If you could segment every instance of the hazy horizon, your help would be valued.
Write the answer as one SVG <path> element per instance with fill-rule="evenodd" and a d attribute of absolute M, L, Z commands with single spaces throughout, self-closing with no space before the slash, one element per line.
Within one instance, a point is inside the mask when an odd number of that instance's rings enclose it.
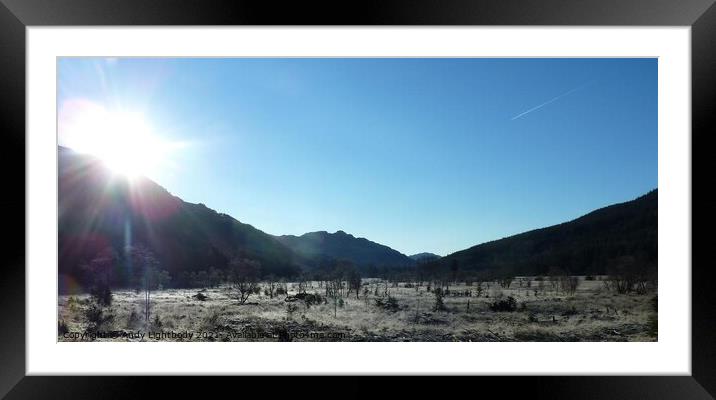
<path fill-rule="evenodd" d="M 301 235 L 308 232 L 338 230 L 388 246 L 408 255 L 429 251 L 443 256 L 484 242 L 571 220 L 601 207 L 631 200 L 657 187 L 657 59 L 221 59 L 61 58 L 58 62 L 58 97 L 59 145 L 78 148 L 78 127 L 110 126 L 117 120 L 97 118 L 90 123 L 76 123 L 88 109 L 100 116 L 117 115 L 141 116 L 141 127 L 158 139 L 152 149 L 161 149 L 146 175 L 185 201 L 204 204 L 272 235 Z M 156 156 L 127 147 L 125 159 Z"/>

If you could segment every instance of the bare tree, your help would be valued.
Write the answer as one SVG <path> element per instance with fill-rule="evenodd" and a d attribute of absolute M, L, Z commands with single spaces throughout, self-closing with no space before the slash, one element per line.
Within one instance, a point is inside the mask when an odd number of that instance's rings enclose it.
<path fill-rule="evenodd" d="M 261 266 L 259 261 L 241 257 L 236 257 L 231 260 L 229 267 L 229 279 L 234 289 L 237 293 L 237 298 L 241 304 L 244 304 L 255 291 L 257 287 L 259 279 Z"/>
<path fill-rule="evenodd" d="M 505 276 L 507 277 L 500 278 L 498 282 L 502 288 L 509 288 L 512 283 L 514 278 L 509 276 Z"/>
<path fill-rule="evenodd" d="M 356 299 L 358 299 L 360 291 L 361 285 L 362 280 L 360 275 L 355 269 L 351 269 L 348 273 L 347 278 L 349 290 L 349 295 L 351 291 L 355 291 L 356 295 Z"/>
<path fill-rule="evenodd" d="M 624 256 L 617 259 L 610 268 L 610 275 L 604 283 L 607 288 L 615 291 L 620 294 L 624 294 L 634 291 L 638 294 L 643 294 L 647 293 L 648 283 L 654 277 L 649 277 L 654 273 L 649 271 L 650 265 L 640 260 L 633 256 Z"/>
<path fill-rule="evenodd" d="M 309 277 L 304 273 L 303 273 L 299 275 L 298 280 L 298 290 L 299 294 L 304 293 L 306 293 L 306 291 L 310 281 Z"/>
<path fill-rule="evenodd" d="M 544 293 L 545 291 L 545 281 L 543 276 L 538 276 L 536 279 L 538 283 L 537 285 L 537 289 L 535 291 L 535 296 L 537 296 L 539 292 L 540 293 Z"/>
<path fill-rule="evenodd" d="M 223 273 L 219 270 L 213 267 L 210 267 L 209 272 L 209 286 L 213 288 L 215 288 L 219 286 L 223 280 Z"/>
<path fill-rule="evenodd" d="M 276 277 L 272 274 L 269 274 L 266 278 L 267 283 L 266 290 L 267 291 L 270 298 L 273 299 L 276 287 L 277 287 L 277 281 Z"/>
<path fill-rule="evenodd" d="M 441 311 L 446 309 L 443 300 L 444 293 L 441 287 L 437 287 L 433 292 L 433 293 L 435 297 L 435 302 L 433 307 L 433 311 Z"/>
<path fill-rule="evenodd" d="M 145 315 L 145 322 L 149 323 L 150 311 L 151 293 L 152 289 L 157 289 L 166 285 L 170 278 L 167 272 L 159 269 L 160 264 L 152 251 L 148 248 L 142 245 L 138 245 L 131 248 L 130 255 L 131 263 L 135 269 L 135 287 L 144 291 Z"/>
<path fill-rule="evenodd" d="M 561 290 L 566 293 L 570 295 L 574 295 L 578 287 L 580 282 L 578 277 L 574 276 L 570 276 L 564 275 L 566 276 L 561 277 L 560 282 Z"/>
<path fill-rule="evenodd" d="M 87 264 L 82 267 L 85 276 L 85 280 L 91 289 L 89 291 L 92 298 L 97 302 L 99 306 L 110 306 L 112 299 L 112 294 L 110 288 L 112 279 L 113 269 L 118 260 L 117 254 L 110 246 L 101 251 Z"/>
<path fill-rule="evenodd" d="M 86 329 L 90 332 L 98 332 L 110 326 L 114 319 L 114 316 L 109 307 L 112 301 L 112 293 L 110 289 L 113 268 L 118 259 L 116 252 L 111 248 L 108 247 L 99 252 L 90 262 L 82 267 L 85 275 L 85 280 L 90 286 L 90 295 L 91 301 L 88 308 L 83 313 L 88 324 Z"/>
<path fill-rule="evenodd" d="M 550 285 L 554 292 L 558 292 L 560 288 L 562 277 L 566 274 L 560 267 L 554 266 L 549 268 L 548 274 Z"/>

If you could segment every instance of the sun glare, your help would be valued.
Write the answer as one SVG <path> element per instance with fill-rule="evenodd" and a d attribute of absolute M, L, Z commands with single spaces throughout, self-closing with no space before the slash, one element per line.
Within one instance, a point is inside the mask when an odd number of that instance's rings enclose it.
<path fill-rule="evenodd" d="M 173 144 L 158 137 L 149 122 L 141 113 L 124 111 L 110 111 L 101 106 L 85 102 L 77 104 L 70 104 L 61 116 L 60 127 L 61 144 L 71 148 L 78 152 L 92 155 L 98 157 L 111 169 L 130 178 L 143 175 L 147 176 L 157 171 L 165 159 Z"/>

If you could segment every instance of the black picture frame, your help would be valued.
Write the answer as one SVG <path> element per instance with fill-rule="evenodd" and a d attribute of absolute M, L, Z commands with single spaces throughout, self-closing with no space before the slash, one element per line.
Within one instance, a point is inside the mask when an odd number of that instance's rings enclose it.
<path fill-rule="evenodd" d="M 697 185 L 714 168 L 707 140 L 716 131 L 711 116 L 716 114 L 716 7 L 713 0 L 470 0 L 442 1 L 435 0 L 379 1 L 288 2 L 281 4 L 267 1 L 189 0 L 185 1 L 157 0 L 0 0 L 0 125 L 2 129 L 2 205 L 5 236 L 0 287 L 0 318 L 3 336 L 0 346 L 0 396 L 10 399 L 29 398 L 101 398 L 149 396 L 148 387 L 160 388 L 161 395 L 186 394 L 188 389 L 200 387 L 204 397 L 223 386 L 237 387 L 235 378 L 217 380 L 207 385 L 197 385 L 194 379 L 143 377 L 50 377 L 26 376 L 25 341 L 25 101 L 26 26 L 104 25 L 513 25 L 690 26 L 692 67 L 692 215 L 698 214 L 698 219 L 692 217 L 692 376 L 502 377 L 498 378 L 472 377 L 460 383 L 466 387 L 478 388 L 481 394 L 508 386 L 510 396 L 523 390 L 526 397 L 575 398 L 713 398 L 716 394 L 716 340 L 711 336 L 716 330 L 716 312 L 711 265 L 703 263 L 707 237 L 693 235 L 698 229 L 712 224 L 713 213 L 704 201 L 705 184 Z M 402 383 L 401 379 L 391 380 L 406 398 L 412 390 L 424 395 L 433 390 L 447 390 L 441 385 Z M 291 395 L 294 385 L 272 385 L 271 397 Z M 343 391 L 354 395 L 368 384 L 344 384 Z M 237 383 L 267 387 L 266 378 L 254 378 Z M 313 387 L 314 378 L 305 378 L 298 386 Z M 675 265 L 668 268 L 689 268 Z"/>

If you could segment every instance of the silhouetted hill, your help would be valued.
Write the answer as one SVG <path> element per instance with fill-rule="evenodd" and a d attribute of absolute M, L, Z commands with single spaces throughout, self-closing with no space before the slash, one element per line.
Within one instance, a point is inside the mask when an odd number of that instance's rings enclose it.
<path fill-rule="evenodd" d="M 438 260 L 442 257 L 438 255 L 433 253 L 426 252 L 422 252 L 417 254 L 411 255 L 409 257 L 419 263 L 421 263 Z"/>
<path fill-rule="evenodd" d="M 194 204 L 183 201 L 149 179 L 136 177 L 131 183 L 124 177 L 115 176 L 97 159 L 59 147 L 59 272 L 76 281 L 80 279 L 80 265 L 95 257 L 100 251 L 109 247 L 121 256 L 126 246 L 144 245 L 156 254 L 162 268 L 168 270 L 174 283 L 180 283 L 183 271 L 207 270 L 210 266 L 223 270 L 232 257 L 237 255 L 261 261 L 263 273 L 287 276 L 295 274 L 304 261 L 272 236 L 225 214 L 218 213 L 201 204 Z"/>
<path fill-rule="evenodd" d="M 230 259 L 236 256 L 260 261 L 263 275 L 292 276 L 304 269 L 326 266 L 325 260 L 348 260 L 361 267 L 410 267 L 417 265 L 499 274 L 543 274 L 553 267 L 569 270 L 572 274 L 603 273 L 616 266 L 655 271 L 657 262 L 657 213 L 658 199 L 656 190 L 632 201 L 603 208 L 569 222 L 478 245 L 436 260 L 416 261 L 434 256 L 427 252 L 409 257 L 389 247 L 339 231 L 332 234 L 324 231 L 307 233 L 300 236 L 272 236 L 225 214 L 218 213 L 203 205 L 185 202 L 149 179 L 137 177 L 131 181 L 113 174 L 97 159 L 59 147 L 59 205 L 58 236 L 61 288 L 74 284 L 81 284 L 82 266 L 109 248 L 117 255 L 116 272 L 125 275 L 129 266 L 122 259 L 128 247 L 144 245 L 156 255 L 163 269 L 169 270 L 174 285 L 183 285 L 187 272 L 206 270 L 210 268 L 225 269 Z M 367 275 L 376 269 L 363 268 Z"/>
<path fill-rule="evenodd" d="M 387 246 L 379 244 L 363 238 L 357 238 L 340 230 L 332 234 L 324 231 L 306 233 L 300 236 L 289 235 L 277 236 L 277 239 L 297 253 L 307 258 L 314 259 L 325 259 L 348 260 L 359 266 L 373 265 L 378 266 L 409 266 L 415 263 L 411 258 Z"/>
<path fill-rule="evenodd" d="M 552 268 L 567 270 L 573 274 L 604 273 L 616 267 L 656 272 L 658 241 L 658 194 L 656 189 L 632 201 L 613 205 L 599 209 L 572 221 L 481 244 L 449 255 L 439 260 L 443 266 L 455 266 L 464 271 L 485 271 L 497 274 L 522 274 L 526 275 L 545 274 Z"/>

